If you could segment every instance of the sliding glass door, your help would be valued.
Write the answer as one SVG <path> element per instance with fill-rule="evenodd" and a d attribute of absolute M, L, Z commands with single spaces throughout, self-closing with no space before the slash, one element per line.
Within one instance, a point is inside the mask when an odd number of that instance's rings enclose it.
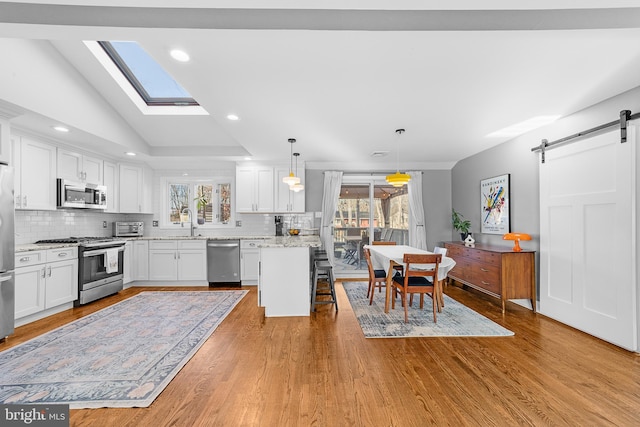
<path fill-rule="evenodd" d="M 396 188 L 387 184 L 383 177 L 366 177 L 344 176 L 334 221 L 334 253 L 336 264 L 335 270 L 338 277 L 358 277 L 367 275 L 367 267 L 362 252 L 363 246 L 375 240 L 394 241 L 399 244 L 408 244 L 408 223 L 409 213 L 407 187 Z"/>

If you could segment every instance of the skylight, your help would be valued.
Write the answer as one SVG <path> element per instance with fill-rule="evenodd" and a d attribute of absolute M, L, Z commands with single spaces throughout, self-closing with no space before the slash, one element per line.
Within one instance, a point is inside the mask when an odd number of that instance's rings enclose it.
<path fill-rule="evenodd" d="M 100 41 L 99 44 L 116 65 L 146 103 L 150 106 L 195 106 L 199 105 L 186 90 L 167 73 L 137 42 L 129 41 Z"/>

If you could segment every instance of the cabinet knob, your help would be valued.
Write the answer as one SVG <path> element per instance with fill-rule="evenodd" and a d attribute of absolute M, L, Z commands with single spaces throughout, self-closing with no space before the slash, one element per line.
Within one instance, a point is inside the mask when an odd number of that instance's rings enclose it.
<path fill-rule="evenodd" d="M 28 262 L 30 259 L 30 257 L 23 257 L 19 259 L 19 262 Z"/>
<path fill-rule="evenodd" d="M 62 253 L 58 253 L 58 257 L 65 257 L 69 254 L 66 252 L 60 252 Z"/>

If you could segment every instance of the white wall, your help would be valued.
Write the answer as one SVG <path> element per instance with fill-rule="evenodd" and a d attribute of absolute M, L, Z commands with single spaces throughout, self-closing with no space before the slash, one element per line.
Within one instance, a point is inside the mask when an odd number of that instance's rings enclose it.
<path fill-rule="evenodd" d="M 66 124 L 91 134 L 142 152 L 148 152 L 148 146 L 128 125 L 120 115 L 105 101 L 76 69 L 68 63 L 48 41 L 16 39 L 0 39 L 0 49 L 3 59 L 0 69 L 0 99 Z"/>

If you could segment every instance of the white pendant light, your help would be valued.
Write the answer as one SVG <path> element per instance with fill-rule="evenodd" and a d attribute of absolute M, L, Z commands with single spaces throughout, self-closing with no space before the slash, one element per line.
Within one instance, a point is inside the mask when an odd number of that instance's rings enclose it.
<path fill-rule="evenodd" d="M 397 168 L 396 173 L 392 174 L 386 176 L 386 182 L 395 187 L 401 187 L 408 183 L 411 178 L 408 174 L 399 172 L 399 153 L 400 149 L 399 144 L 395 144 L 397 145 Z M 398 136 L 399 140 L 400 135 L 405 132 L 405 129 L 398 129 L 395 131 Z"/>
<path fill-rule="evenodd" d="M 291 185 L 290 186 L 290 190 L 295 192 L 299 192 L 303 190 L 304 189 L 304 185 L 302 185 L 299 181 L 298 183 Z M 298 180 L 300 181 L 300 179 L 297 175 L 297 159 L 299 155 L 300 157 L 300 153 L 292 153 L 295 158 L 295 173 Z"/>
<path fill-rule="evenodd" d="M 287 140 L 290 144 L 290 149 L 291 153 L 290 160 L 290 164 L 289 175 L 284 177 L 283 177 L 282 181 L 290 186 L 295 185 L 300 183 L 300 178 L 296 177 L 293 172 L 293 144 L 297 141 L 293 138 L 291 138 Z"/>

